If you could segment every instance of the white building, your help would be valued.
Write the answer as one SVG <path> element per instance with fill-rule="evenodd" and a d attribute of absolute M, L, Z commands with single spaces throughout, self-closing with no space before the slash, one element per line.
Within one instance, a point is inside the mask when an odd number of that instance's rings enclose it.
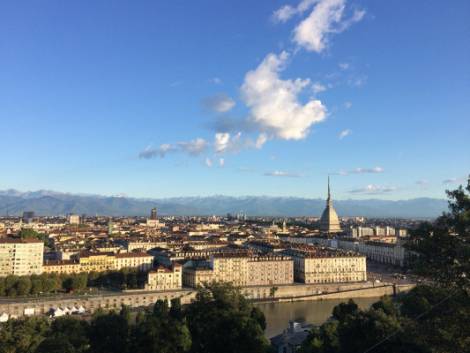
<path fill-rule="evenodd" d="M 35 239 L 23 239 L 5 238 L 0 240 L 0 277 L 4 277 L 10 275 L 25 276 L 35 274 L 41 274 L 43 270 L 43 255 L 44 245 L 42 241 Z"/>

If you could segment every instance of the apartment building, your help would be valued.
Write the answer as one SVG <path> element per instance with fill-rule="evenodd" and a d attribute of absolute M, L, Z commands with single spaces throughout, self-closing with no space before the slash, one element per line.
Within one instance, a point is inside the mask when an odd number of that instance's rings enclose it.
<path fill-rule="evenodd" d="M 81 266 L 79 262 L 75 260 L 52 260 L 50 261 L 46 261 L 43 266 L 43 273 L 69 274 L 75 274 L 83 272 Z"/>
<path fill-rule="evenodd" d="M 403 247 L 401 242 L 399 241 L 395 243 L 388 243 L 376 241 L 366 241 L 358 244 L 358 251 L 365 256 L 371 260 L 386 264 L 389 264 L 399 266 L 404 266 L 406 254 L 406 249 Z"/>
<path fill-rule="evenodd" d="M 293 283 L 293 260 L 285 256 L 274 255 L 258 256 L 250 252 L 242 253 L 222 253 L 212 255 L 207 266 L 200 266 L 194 265 L 185 267 L 183 271 L 183 282 L 185 286 L 192 287 L 196 287 L 213 281 L 220 282 L 229 282 L 236 286 L 280 285 Z"/>
<path fill-rule="evenodd" d="M 349 252 L 308 246 L 293 248 L 286 250 L 285 254 L 293 258 L 294 264 L 294 277 L 295 281 L 309 284 L 324 283 L 339 283 L 365 281 L 367 280 L 366 263 L 366 257 L 353 252 Z"/>
<path fill-rule="evenodd" d="M 197 288 L 205 285 L 214 281 L 214 274 L 211 268 L 207 266 L 195 266 L 193 267 L 187 267 L 183 268 L 183 285 L 186 287 Z"/>
<path fill-rule="evenodd" d="M 116 271 L 125 268 L 133 268 L 145 271 L 151 269 L 153 266 L 153 256 L 145 253 L 122 253 L 118 254 L 101 252 L 94 253 L 88 252 L 82 252 L 77 260 L 47 261 L 43 267 L 45 273 L 59 273 L 70 274 L 84 272 L 95 272 Z"/>
<path fill-rule="evenodd" d="M 11 275 L 23 276 L 35 274 L 41 274 L 43 270 L 43 255 L 44 245 L 42 241 L 35 239 L 25 239 L 3 238 L 0 241 L 0 277 Z"/>
<path fill-rule="evenodd" d="M 135 268 L 144 271 L 151 269 L 153 266 L 154 257 L 146 253 L 119 253 L 115 255 L 115 267 L 118 271 L 123 268 Z"/>
<path fill-rule="evenodd" d="M 159 291 L 170 290 L 177 290 L 182 288 L 182 267 L 179 263 L 174 263 L 170 267 L 160 266 L 153 270 L 148 273 L 148 278 L 145 287 L 146 290 L 155 290 Z"/>
<path fill-rule="evenodd" d="M 252 257 L 248 259 L 248 264 L 247 281 L 248 285 L 273 285 L 292 284 L 294 281 L 293 260 L 289 257 L 276 255 L 269 255 L 267 256 L 262 256 Z"/>

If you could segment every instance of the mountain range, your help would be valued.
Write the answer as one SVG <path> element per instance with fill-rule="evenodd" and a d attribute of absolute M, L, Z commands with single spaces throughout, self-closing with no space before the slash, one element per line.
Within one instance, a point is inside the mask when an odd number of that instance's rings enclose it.
<path fill-rule="evenodd" d="M 24 192 L 10 189 L 0 191 L 0 215 L 21 215 L 23 211 L 34 211 L 36 215 L 46 216 L 63 215 L 71 213 L 93 215 L 124 216 L 144 216 L 149 214 L 151 208 L 156 207 L 160 215 L 224 215 L 228 213 L 235 214 L 239 212 L 245 213 L 249 216 L 320 216 L 325 206 L 325 200 L 294 197 L 248 196 L 235 197 L 218 195 L 203 197 L 179 197 L 155 199 L 145 198 L 134 198 L 123 196 L 104 196 L 100 195 L 64 193 L 46 190 Z M 447 201 L 443 199 L 427 198 L 417 198 L 397 201 L 375 199 L 359 200 L 334 200 L 334 206 L 340 216 L 356 216 L 388 218 L 398 217 L 403 218 L 432 218 L 438 216 L 447 209 Z"/>

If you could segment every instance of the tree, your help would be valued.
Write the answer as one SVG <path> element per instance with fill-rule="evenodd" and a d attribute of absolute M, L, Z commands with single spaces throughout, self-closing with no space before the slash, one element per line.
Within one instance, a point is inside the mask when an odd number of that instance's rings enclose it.
<path fill-rule="evenodd" d="M 96 315 L 91 322 L 89 331 L 90 349 L 90 353 L 127 353 L 129 346 L 129 325 L 126 319 L 118 314 L 112 312 L 107 314 Z"/>
<path fill-rule="evenodd" d="M 413 341 L 423 347 L 433 348 L 433 352 L 468 352 L 470 345 L 470 327 L 467 322 L 470 322 L 470 298 L 465 291 L 439 287 L 423 286 L 418 286 L 405 295 L 399 300 L 401 305 L 400 309 L 406 332 L 407 332 Z"/>
<path fill-rule="evenodd" d="M 351 299 L 346 303 L 341 303 L 338 305 L 334 307 L 332 314 L 334 318 L 340 321 L 344 320 L 349 315 L 355 315 L 358 311 L 358 307 L 356 303 Z"/>
<path fill-rule="evenodd" d="M 191 353 L 216 353 L 223 352 L 227 353 L 244 352 L 257 353 L 266 352 L 269 346 L 268 342 L 263 333 L 259 318 L 255 317 L 260 314 L 252 316 L 252 306 L 244 297 L 238 289 L 228 284 L 213 283 L 198 291 L 195 301 L 187 306 L 185 312 L 188 325 L 193 341 L 191 349 Z"/>
<path fill-rule="evenodd" d="M 149 312 L 143 319 L 138 321 L 132 334 L 133 340 L 132 347 L 132 351 L 136 353 L 180 353 L 187 352 L 191 346 L 191 335 L 186 324 L 179 313 L 178 307 L 172 311 L 168 309 L 167 301 L 158 300 L 155 305 L 153 312 Z"/>
<path fill-rule="evenodd" d="M 416 230 L 411 233 L 411 240 L 408 245 L 409 249 L 417 254 L 413 261 L 412 266 L 418 274 L 431 278 L 437 284 L 446 287 L 458 287 L 466 290 L 470 290 L 470 176 L 465 189 L 461 185 L 458 189 L 451 191 L 446 191 L 449 198 L 449 212 L 445 213 L 433 223 L 423 223 Z"/>
<path fill-rule="evenodd" d="M 16 294 L 22 296 L 29 294 L 31 289 L 31 282 L 30 278 L 26 276 L 23 276 L 19 278 L 16 284 Z"/>
<path fill-rule="evenodd" d="M 54 320 L 46 334 L 46 338 L 39 345 L 35 353 L 82 353 L 87 351 L 89 347 L 88 332 L 89 324 L 85 321 L 70 317 L 64 317 Z"/>
<path fill-rule="evenodd" d="M 36 232 L 35 230 L 26 228 L 22 228 L 18 234 L 18 236 L 22 239 L 37 239 L 43 241 L 47 246 L 48 236 L 45 234 Z"/>
<path fill-rule="evenodd" d="M 178 321 L 182 321 L 184 317 L 183 314 L 180 298 L 175 298 L 171 300 L 171 304 L 169 312 L 170 317 Z"/>
<path fill-rule="evenodd" d="M 41 342 L 38 347 L 35 351 L 35 353 L 75 353 L 77 352 L 66 336 L 62 334 L 59 334 L 52 337 L 48 337 Z"/>
<path fill-rule="evenodd" d="M 44 340 L 45 334 L 48 328 L 48 321 L 44 318 L 34 317 L 32 318 L 28 318 L 21 320 L 11 320 L 1 325 L 0 334 L 0 353 L 31 353 L 35 352 L 40 343 Z"/>
<path fill-rule="evenodd" d="M 250 315 L 260 326 L 263 331 L 266 329 L 266 319 L 263 312 L 258 308 L 256 307 L 252 307 Z"/>
<path fill-rule="evenodd" d="M 6 290 L 5 279 L 4 277 L 0 277 L 0 296 L 5 296 L 6 294 Z"/>
<path fill-rule="evenodd" d="M 31 288 L 30 293 L 34 295 L 38 294 L 44 291 L 42 278 L 40 276 L 34 275 L 32 276 L 31 277 Z"/>
<path fill-rule="evenodd" d="M 301 349 L 301 353 L 346 353 L 365 352 L 371 349 L 375 352 L 390 353 L 416 353 L 424 351 L 413 342 L 410 342 L 405 334 L 404 324 L 400 319 L 397 311 L 391 310 L 388 299 L 384 299 L 374 304 L 370 309 L 363 311 L 358 309 L 357 305 L 352 301 L 338 305 L 334 309 L 333 320 L 327 322 L 320 327 L 312 330 L 308 337 L 303 343 Z M 378 349 L 373 348 L 377 345 Z"/>

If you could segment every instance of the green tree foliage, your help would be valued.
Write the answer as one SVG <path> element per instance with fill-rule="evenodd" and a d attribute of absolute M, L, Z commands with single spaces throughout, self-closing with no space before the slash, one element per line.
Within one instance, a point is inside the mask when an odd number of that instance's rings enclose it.
<path fill-rule="evenodd" d="M 411 266 L 420 274 L 433 279 L 435 283 L 447 287 L 459 287 L 470 291 L 470 177 L 465 188 L 461 186 L 457 189 L 452 191 L 447 191 L 449 198 L 449 212 L 445 213 L 433 223 L 423 223 L 419 228 L 412 232 L 411 242 L 409 243 L 408 247 L 417 254 Z"/>
<path fill-rule="evenodd" d="M 128 288 L 131 289 L 143 288 L 147 278 L 147 273 L 134 269 L 123 269 L 119 271 L 112 271 L 97 273 L 61 274 L 50 274 L 44 273 L 40 275 L 22 276 L 20 277 L 11 275 L 6 277 L 0 277 L 0 296 L 7 296 L 12 297 L 30 295 L 37 295 L 43 293 L 68 292 L 81 292 L 91 287 L 104 288 L 124 289 Z"/>
<path fill-rule="evenodd" d="M 31 287 L 30 294 L 35 295 L 42 293 L 44 290 L 43 280 L 40 276 L 34 275 L 32 275 L 30 279 L 31 281 Z"/>
<path fill-rule="evenodd" d="M 470 352 L 470 297 L 466 291 L 439 287 L 423 286 L 418 286 L 400 299 L 402 319 L 406 328 L 407 332 L 417 345 L 428 348 L 433 352 Z"/>
<path fill-rule="evenodd" d="M 64 318 L 59 318 L 52 322 L 49 329 L 46 333 L 46 338 L 41 342 L 36 351 L 36 353 L 83 353 L 87 351 L 89 347 L 88 333 L 89 325 L 86 321 L 77 319 L 70 317 L 62 317 Z"/>
<path fill-rule="evenodd" d="M 39 345 L 45 337 L 48 326 L 48 321 L 44 318 L 28 318 L 24 320 L 12 320 L 1 325 L 0 330 L 0 353 L 34 353 Z"/>
<path fill-rule="evenodd" d="M 264 353 L 269 351 L 269 344 L 263 334 L 265 319 L 263 313 L 252 306 L 240 293 L 238 289 L 226 284 L 214 284 L 200 290 L 195 301 L 183 307 L 178 299 L 172 300 L 170 308 L 167 301 L 157 301 L 152 310 L 141 311 L 133 321 L 129 307 L 123 306 L 120 313 L 97 311 L 89 322 L 75 317 L 63 317 L 51 321 L 44 318 L 28 318 L 20 320 L 11 320 L 4 324 L 0 324 L 0 353 L 187 353 L 191 352 L 210 353 L 214 352 L 232 353 Z"/>
<path fill-rule="evenodd" d="M 263 329 L 257 319 L 251 315 L 252 307 L 243 296 L 239 290 L 227 284 L 212 284 L 206 288 L 202 288 L 197 295 L 197 300 L 188 306 L 185 311 L 189 329 L 192 336 L 192 353 L 236 353 L 246 352 L 255 353 L 266 352 L 269 345 L 263 333 Z"/>
<path fill-rule="evenodd" d="M 48 240 L 48 236 L 45 234 L 36 232 L 35 230 L 31 229 L 24 228 L 23 230 L 22 228 L 18 234 L 18 236 L 22 239 L 37 239 L 42 241 L 47 245 Z"/>
<path fill-rule="evenodd" d="M 0 296 L 5 296 L 6 294 L 6 288 L 5 279 L 6 278 L 0 277 Z"/>
<path fill-rule="evenodd" d="M 20 296 L 24 296 L 30 293 L 31 287 L 31 281 L 29 277 L 21 277 L 17 280 L 16 285 L 16 294 Z"/>
<path fill-rule="evenodd" d="M 376 303 L 368 310 L 359 310 L 354 302 L 350 301 L 346 304 L 340 304 L 334 308 L 335 314 L 332 319 L 318 328 L 313 329 L 309 336 L 303 343 L 301 349 L 301 353 L 345 353 L 366 352 L 397 353 L 412 353 L 427 352 L 424 348 L 418 345 L 407 332 L 409 331 L 407 320 L 402 319 L 397 308 L 389 299 L 385 298 Z"/>
<path fill-rule="evenodd" d="M 99 315 L 92 320 L 89 331 L 90 347 L 90 353 L 125 353 L 129 351 L 129 337 L 130 327 L 126 318 L 118 314 L 112 312 L 107 314 Z"/>
<path fill-rule="evenodd" d="M 356 314 L 358 311 L 358 307 L 356 303 L 351 299 L 346 303 L 341 303 L 334 308 L 332 314 L 334 318 L 341 321 L 342 320 L 346 319 L 347 316 Z"/>
<path fill-rule="evenodd" d="M 191 336 L 187 326 L 182 319 L 177 310 L 170 311 L 166 301 L 157 301 L 152 312 L 145 316 L 145 318 L 136 324 L 133 334 L 133 338 L 132 351 L 138 353 L 179 353 L 187 352 L 191 346 Z"/>

